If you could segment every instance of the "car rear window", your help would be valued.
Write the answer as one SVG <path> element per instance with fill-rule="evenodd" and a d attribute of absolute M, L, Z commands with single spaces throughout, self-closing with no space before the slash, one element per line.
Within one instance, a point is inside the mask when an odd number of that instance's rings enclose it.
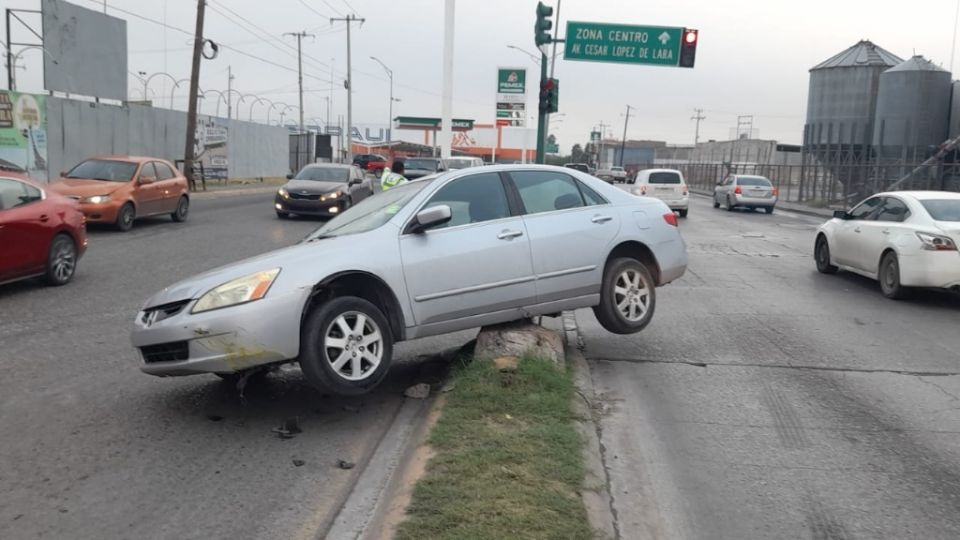
<path fill-rule="evenodd" d="M 759 177 L 738 177 L 737 184 L 741 186 L 771 187 L 772 185 L 770 181 L 765 178 Z"/>
<path fill-rule="evenodd" d="M 943 221 L 960 222 L 960 200 L 948 199 L 932 199 L 930 200 L 921 200 L 921 203 L 933 219 L 937 221 Z"/>
<path fill-rule="evenodd" d="M 679 174 L 675 172 L 655 172 L 649 174 L 648 181 L 649 184 L 681 184 L 681 178 Z"/>

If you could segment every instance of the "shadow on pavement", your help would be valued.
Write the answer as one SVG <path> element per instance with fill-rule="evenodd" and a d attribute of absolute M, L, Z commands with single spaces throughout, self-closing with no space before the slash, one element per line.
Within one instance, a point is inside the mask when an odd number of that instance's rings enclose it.
<path fill-rule="evenodd" d="M 914 289 L 911 297 L 901 300 L 888 300 L 891 304 L 891 310 L 894 306 L 902 304 L 912 305 L 950 310 L 960 309 L 960 294 L 948 290 L 938 289 Z M 853 287 L 865 294 L 875 295 L 877 298 L 887 300 L 883 297 L 878 281 L 851 272 L 841 271 L 834 275 L 822 277 L 840 280 L 842 284 Z"/>

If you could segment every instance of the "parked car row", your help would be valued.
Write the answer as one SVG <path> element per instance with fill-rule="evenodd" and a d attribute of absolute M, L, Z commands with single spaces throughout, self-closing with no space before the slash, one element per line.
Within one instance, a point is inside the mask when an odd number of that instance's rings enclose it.
<path fill-rule="evenodd" d="M 59 181 L 43 186 L 19 174 L 0 172 L 0 247 L 0 284 L 41 276 L 51 285 L 64 285 L 72 279 L 79 260 L 87 246 L 86 223 L 111 224 L 121 231 L 129 231 L 137 218 L 167 214 L 176 222 L 186 221 L 189 210 L 189 196 L 186 178 L 169 162 L 158 158 L 123 156 L 119 157 L 101 157 L 85 160 L 67 172 L 61 173 Z"/>

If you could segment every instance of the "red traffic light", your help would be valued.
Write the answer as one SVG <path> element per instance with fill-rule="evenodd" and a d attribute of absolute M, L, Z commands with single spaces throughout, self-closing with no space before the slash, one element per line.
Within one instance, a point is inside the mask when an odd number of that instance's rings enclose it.
<path fill-rule="evenodd" d="M 684 35 L 683 39 L 684 43 L 691 45 L 696 43 L 698 38 L 698 31 L 694 29 L 686 29 Z"/>

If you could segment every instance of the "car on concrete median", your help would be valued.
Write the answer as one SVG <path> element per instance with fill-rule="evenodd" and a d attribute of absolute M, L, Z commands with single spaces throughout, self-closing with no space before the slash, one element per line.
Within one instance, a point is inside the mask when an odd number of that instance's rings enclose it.
<path fill-rule="evenodd" d="M 638 172 L 634 182 L 630 189 L 635 195 L 653 197 L 661 200 L 673 210 L 679 213 L 680 217 L 687 217 L 689 210 L 689 190 L 682 173 L 678 170 L 668 169 L 646 169 Z"/>
<path fill-rule="evenodd" d="M 282 219 L 295 215 L 331 217 L 343 212 L 354 204 L 375 193 L 375 180 L 366 177 L 360 169 L 352 165 L 323 163 L 306 165 L 297 175 L 288 175 L 288 182 L 279 188 L 275 196 L 274 206 L 277 216 Z"/>
<path fill-rule="evenodd" d="M 624 183 L 627 181 L 628 173 L 622 166 L 613 166 L 607 169 L 601 169 L 596 171 L 595 176 L 603 180 L 613 183 Z"/>
<path fill-rule="evenodd" d="M 368 393 L 385 377 L 396 342 L 591 306 L 603 327 L 618 335 L 639 332 L 651 322 L 656 304 L 656 289 L 683 276 L 687 263 L 686 245 L 678 229 L 676 215 L 660 200 L 635 197 L 588 175 L 560 167 L 502 165 L 448 172 L 431 179 L 410 182 L 365 199 L 316 230 L 298 244 L 200 274 L 170 286 L 149 298 L 135 318 L 131 339 L 142 357 L 141 371 L 162 377 L 207 373 L 248 375 L 251 369 L 298 361 L 307 380 L 323 391 L 341 394 Z"/>
<path fill-rule="evenodd" d="M 187 179 L 169 162 L 158 158 L 131 156 L 112 156 L 87 159 L 61 175 L 60 179 L 49 187 L 50 191 L 79 201 L 81 210 L 89 223 L 114 224 L 120 231 L 129 231 L 137 218 L 169 214 L 175 223 L 187 220 L 189 208 L 189 196 Z"/>
<path fill-rule="evenodd" d="M 719 208 L 724 205 L 727 211 L 732 211 L 737 207 L 747 208 L 751 210 L 762 209 L 768 214 L 772 214 L 778 201 L 778 190 L 768 178 L 762 176 L 750 175 L 734 175 L 728 176 L 715 187 L 713 198 L 713 208 Z"/>
<path fill-rule="evenodd" d="M 77 202 L 50 191 L 25 176 L 13 173 L 0 172 L 0 284 L 36 277 L 43 277 L 47 284 L 57 286 L 66 284 L 73 278 L 79 259 L 86 250 L 87 244 L 85 220 Z"/>
<path fill-rule="evenodd" d="M 832 274 L 842 269 L 856 273 L 879 281 L 882 293 L 889 298 L 898 299 L 907 297 L 915 287 L 960 290 L 960 193 L 935 191 L 903 191 L 878 194 L 867 199 L 848 212 L 840 210 L 818 229 L 814 251 L 817 268 L 821 273 Z"/>

